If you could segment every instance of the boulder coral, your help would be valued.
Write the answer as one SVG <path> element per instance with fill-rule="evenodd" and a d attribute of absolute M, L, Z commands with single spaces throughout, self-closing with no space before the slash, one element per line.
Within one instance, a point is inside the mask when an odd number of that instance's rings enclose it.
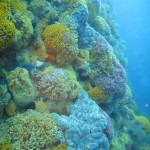
<path fill-rule="evenodd" d="M 43 32 L 43 34 L 45 45 L 48 51 L 52 52 L 55 57 L 56 55 L 56 63 L 61 66 L 67 65 L 68 64 L 74 61 L 74 60 L 77 56 L 78 52 L 77 38 L 76 34 L 72 33 L 68 28 L 63 25 L 59 23 L 55 24 L 54 24 L 47 26 Z"/>
<path fill-rule="evenodd" d="M 61 143 L 64 143 L 65 141 L 63 134 L 63 133 L 60 127 L 58 127 L 54 120 L 53 114 L 41 113 L 33 110 L 29 110 L 23 114 L 18 114 L 13 117 L 9 118 L 6 122 L 7 123 L 3 123 L 0 125 L 4 132 L 5 130 L 5 134 L 10 141 L 14 141 L 11 144 L 13 149 L 17 150 L 18 149 L 23 149 L 30 150 L 35 148 L 36 146 L 36 149 L 43 150 L 41 149 L 47 150 L 51 149 L 54 146 L 56 146 Z"/>
<path fill-rule="evenodd" d="M 97 32 L 94 36 L 94 40 L 95 39 L 92 44 L 91 56 L 90 61 L 91 72 L 90 79 L 93 84 L 94 82 L 94 85 L 101 87 L 107 94 L 115 97 L 116 98 L 121 98 L 124 96 L 126 87 L 125 81 L 126 83 L 126 74 L 124 69 L 115 56 L 113 52 L 113 49 L 110 44 L 106 41 L 104 37 L 103 37 L 98 33 Z"/>
<path fill-rule="evenodd" d="M 96 31 L 100 32 L 101 34 L 105 36 L 106 35 L 107 36 L 111 34 L 111 29 L 103 17 L 99 16 L 98 16 L 93 20 L 92 25 Z"/>
<path fill-rule="evenodd" d="M 2 19 L 0 23 L 0 52 L 11 45 L 13 41 L 13 40 L 15 37 L 16 29 L 14 24 L 13 23 L 6 19 Z"/>
<path fill-rule="evenodd" d="M 89 98 L 86 92 L 87 91 L 82 90 L 78 95 L 77 100 L 70 107 L 69 111 L 70 115 L 68 116 L 55 114 L 55 118 L 56 122 L 61 128 L 65 130 L 65 136 L 68 147 L 68 150 L 75 149 L 85 149 L 89 150 L 94 149 L 108 150 L 109 148 L 109 143 L 107 138 L 103 131 L 106 127 L 107 123 L 106 119 L 102 113 L 101 114 L 97 104 Z"/>
<path fill-rule="evenodd" d="M 45 103 L 47 104 L 50 113 L 54 111 L 58 113 L 66 112 L 65 111 L 68 103 L 70 102 L 77 96 L 78 92 L 80 89 L 79 83 L 77 82 L 76 78 L 73 77 L 71 72 L 63 70 L 64 69 L 58 68 L 53 68 L 45 74 L 41 75 L 38 79 L 37 83 L 37 88 L 39 91 L 40 95 Z"/>
<path fill-rule="evenodd" d="M 98 86 L 102 87 L 103 90 L 107 92 L 106 93 L 115 97 L 116 98 L 122 98 L 124 95 L 126 90 L 125 79 L 126 81 L 125 75 L 125 71 L 124 69 L 119 62 L 115 64 L 114 65 L 114 69 L 110 74 L 105 76 L 106 75 L 100 75 L 94 78 L 94 84 Z"/>
<path fill-rule="evenodd" d="M 7 77 L 8 85 L 9 89 L 13 96 L 15 102 L 18 106 L 22 106 L 22 107 L 27 105 L 34 101 L 35 96 L 35 92 L 34 87 L 29 77 L 29 74 L 27 70 L 23 68 L 19 68 L 19 67 L 14 70 L 10 72 L 9 76 Z"/>

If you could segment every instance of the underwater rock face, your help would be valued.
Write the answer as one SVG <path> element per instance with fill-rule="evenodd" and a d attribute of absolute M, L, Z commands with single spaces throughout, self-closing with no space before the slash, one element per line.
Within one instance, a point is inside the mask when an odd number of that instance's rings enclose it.
<path fill-rule="evenodd" d="M 105 117 L 100 111 L 98 106 L 94 101 L 89 98 L 86 92 L 87 91 L 82 90 L 79 94 L 75 103 L 71 105 L 69 111 L 70 115 L 69 116 L 65 116 L 65 115 L 60 116 L 57 114 L 55 114 L 55 118 L 56 122 L 59 126 L 65 130 L 65 136 L 68 147 L 68 150 L 85 149 L 90 150 L 94 149 L 95 150 L 100 150 L 98 149 L 104 150 L 108 150 L 109 148 L 109 143 L 107 138 L 104 132 L 103 131 L 106 127 L 107 126 L 107 122 Z"/>

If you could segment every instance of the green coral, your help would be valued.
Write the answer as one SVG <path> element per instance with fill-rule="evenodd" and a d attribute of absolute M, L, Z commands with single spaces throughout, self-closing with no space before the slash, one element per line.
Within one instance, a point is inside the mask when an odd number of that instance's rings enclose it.
<path fill-rule="evenodd" d="M 38 112 L 33 110 L 29 110 L 23 114 L 18 114 L 10 118 L 5 122 L 7 123 L 2 123 L 0 127 L 5 131 L 5 134 L 11 142 L 12 140 L 13 142 L 12 144 L 13 150 L 24 149 L 29 150 L 33 149 L 42 150 L 42 149 L 46 150 L 50 150 L 53 146 L 57 146 L 58 144 L 66 142 L 65 141 L 61 128 L 58 127 L 55 122 L 53 116 L 53 114 L 43 113 Z"/>
<path fill-rule="evenodd" d="M 26 7 L 25 2 L 24 4 L 22 0 L 10 0 L 11 6 L 11 8 L 20 12 L 24 14 L 25 14 L 26 10 Z"/>
<path fill-rule="evenodd" d="M 26 9 L 26 6 L 24 2 L 20 0 L 0 0 L 0 2 L 5 2 L 9 8 L 11 12 L 12 11 L 18 11 L 22 13 L 25 13 Z"/>
<path fill-rule="evenodd" d="M 129 144 L 131 140 L 129 135 L 125 133 L 119 131 L 113 139 L 112 143 L 111 144 L 110 150 L 126 150 L 126 144 Z"/>
<path fill-rule="evenodd" d="M 90 1 L 89 0 L 87 4 L 89 13 L 89 19 L 91 23 L 95 17 L 96 19 L 96 17 L 98 14 L 97 10 L 96 12 L 96 7 L 94 3 Z"/>
<path fill-rule="evenodd" d="M 102 35 L 110 35 L 111 33 L 111 29 L 103 17 L 99 16 L 97 16 L 93 21 L 92 25 L 96 31 L 100 32 Z"/>
<path fill-rule="evenodd" d="M 79 0 L 62 0 L 65 2 L 69 4 L 71 4 L 79 2 Z"/>
<path fill-rule="evenodd" d="M 8 47 L 12 44 L 13 40 L 15 37 L 16 29 L 13 23 L 6 19 L 2 19 L 0 22 L 0 51 L 1 51 Z"/>
<path fill-rule="evenodd" d="M 22 68 L 19 68 L 19 67 L 14 70 L 10 72 L 9 76 L 7 77 L 8 85 L 9 89 L 13 95 L 15 103 L 20 106 L 25 106 L 29 104 L 33 101 L 34 101 L 35 94 L 34 87 L 29 77 L 29 74 L 27 70 Z"/>
<path fill-rule="evenodd" d="M 12 150 L 12 143 L 11 145 L 10 141 L 6 140 L 8 141 L 3 142 L 5 143 L 0 143 L 0 150 Z"/>
<path fill-rule="evenodd" d="M 2 2 L 0 2 L 0 18 L 3 19 L 5 18 L 6 20 L 8 15 L 9 9 L 9 8 L 6 3 Z"/>
<path fill-rule="evenodd" d="M 146 133 L 150 133 L 150 123 L 148 119 L 146 117 L 142 116 L 138 116 L 138 119 L 142 124 L 144 128 L 144 130 Z"/>
<path fill-rule="evenodd" d="M 33 33 L 33 28 L 32 24 L 31 19 L 27 16 L 18 12 L 15 12 L 11 17 L 12 23 L 13 21 L 16 27 L 16 35 L 14 40 L 15 46 L 16 49 L 20 49 L 21 47 L 21 49 L 27 46 L 28 46 L 29 43 L 31 39 L 31 37 Z"/>

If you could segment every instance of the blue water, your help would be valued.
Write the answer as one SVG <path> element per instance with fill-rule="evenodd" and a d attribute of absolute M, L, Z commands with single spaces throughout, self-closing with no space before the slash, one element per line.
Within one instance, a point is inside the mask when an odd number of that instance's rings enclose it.
<path fill-rule="evenodd" d="M 115 17 L 117 24 L 118 22 L 119 30 L 120 34 L 123 40 L 125 40 L 126 44 L 126 48 L 125 55 L 127 57 L 128 61 L 128 78 L 131 84 L 134 99 L 136 100 L 138 108 L 140 112 L 141 113 L 149 118 L 150 118 L 150 0 L 112 0 L 114 1 Z"/>

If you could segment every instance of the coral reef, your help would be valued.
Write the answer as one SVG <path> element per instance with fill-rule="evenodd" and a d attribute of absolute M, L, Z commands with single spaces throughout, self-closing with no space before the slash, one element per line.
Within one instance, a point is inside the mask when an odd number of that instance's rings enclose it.
<path fill-rule="evenodd" d="M 1 144 L 0 142 L 0 149 L 3 150 L 12 150 L 12 146 L 10 142 L 11 141 L 5 141 L 5 142 Z"/>
<path fill-rule="evenodd" d="M 6 19 L 2 19 L 0 23 L 0 32 L 1 30 L 0 35 L 0 51 L 1 51 L 6 48 L 10 46 L 12 44 L 14 37 L 15 39 L 15 34 L 16 30 L 15 32 L 16 29 L 13 23 L 9 21 Z"/>
<path fill-rule="evenodd" d="M 36 146 L 36 149 L 42 150 L 43 149 L 48 150 L 55 145 L 56 142 L 57 144 L 65 142 L 62 131 L 56 124 L 53 118 L 53 114 L 41 113 L 33 110 L 29 110 L 23 114 L 18 114 L 11 118 L 6 121 L 6 123 L 2 123 L 1 126 L 6 132 L 5 134 L 7 134 L 9 140 L 14 142 L 10 145 L 12 145 L 13 149 L 28 149 L 26 150 L 34 149 Z"/>
<path fill-rule="evenodd" d="M 75 78 L 73 78 L 71 72 L 67 71 L 66 73 L 65 70 L 64 70 L 60 68 L 54 68 L 47 71 L 49 72 L 40 76 L 37 83 L 37 87 L 43 100 L 47 105 L 50 112 L 56 112 L 61 113 L 66 109 L 67 105 L 72 99 L 76 97 L 80 88 L 79 84 Z"/>
<path fill-rule="evenodd" d="M 118 63 L 116 63 L 114 67 L 115 67 L 113 71 L 108 75 L 107 76 L 101 75 L 97 76 L 94 80 L 94 84 L 98 86 L 102 87 L 103 90 L 107 92 L 107 94 L 112 95 L 114 95 L 116 98 L 123 97 L 125 93 L 125 87 L 126 89 L 125 82 L 125 72 L 122 66 Z"/>
<path fill-rule="evenodd" d="M 36 107 L 35 108 L 36 111 L 43 112 L 48 112 L 48 110 L 47 106 L 43 101 L 42 99 L 35 102 L 35 104 Z"/>
<path fill-rule="evenodd" d="M 105 19 L 100 16 L 98 16 L 93 20 L 92 25 L 96 31 L 100 32 L 102 35 L 110 35 L 111 34 L 111 30 L 109 26 L 105 20 Z"/>
<path fill-rule="evenodd" d="M 77 40 L 77 36 L 73 33 L 71 33 L 69 29 L 63 25 L 59 23 L 57 24 L 53 24 L 49 26 L 46 27 L 43 33 L 43 36 L 45 40 L 45 45 L 48 50 L 52 52 L 55 57 L 56 55 L 56 63 L 61 66 L 67 65 L 68 64 L 72 62 L 77 57 L 78 51 Z"/>
<path fill-rule="evenodd" d="M 19 68 L 19 67 L 14 70 L 10 72 L 9 76 L 7 77 L 8 85 L 9 89 L 13 95 L 14 100 L 15 102 L 18 106 L 22 106 L 22 107 L 27 105 L 34 101 L 35 96 L 35 92 L 34 87 L 29 77 L 29 74 L 27 70 L 23 68 Z"/>
<path fill-rule="evenodd" d="M 82 77 L 85 77 L 89 75 L 91 71 L 90 66 L 89 68 L 89 63 L 84 59 L 80 57 L 77 57 L 74 62 L 74 68 L 78 73 L 79 71 L 79 75 Z"/>
<path fill-rule="evenodd" d="M 113 16 L 114 12 L 111 0 L 20 0 L 0 0 L 0 149 L 5 150 L 97 150 L 150 150 L 149 142 L 150 136 L 150 121 L 144 116 L 138 116 L 135 103 L 126 73 L 127 61 L 124 56 L 125 44 L 120 37 L 118 33 L 118 28 Z"/>
<path fill-rule="evenodd" d="M 126 150 L 126 144 L 128 144 L 129 143 L 131 139 L 130 139 L 129 135 L 122 132 L 118 132 L 117 134 L 119 135 L 115 136 L 115 138 L 113 140 L 110 150 L 117 150 L 115 149 L 122 150 Z"/>
<path fill-rule="evenodd" d="M 65 136 L 68 147 L 68 149 L 86 149 L 90 150 L 91 149 L 98 149 L 100 148 L 105 150 L 109 149 L 109 145 L 108 140 L 106 136 L 103 132 L 103 131 L 106 127 L 107 123 L 106 118 L 100 113 L 98 105 L 96 105 L 96 103 L 90 99 L 89 99 L 87 94 L 83 89 L 79 94 L 76 101 L 73 105 L 70 106 L 70 116 L 63 116 L 65 115 L 60 116 L 57 114 L 55 114 L 55 119 L 58 125 L 64 129 L 65 131 Z"/>
<path fill-rule="evenodd" d="M 91 98 L 92 99 L 98 103 L 98 104 L 103 102 L 104 101 L 105 101 L 108 96 L 105 91 L 100 88 L 101 87 L 96 86 L 95 87 L 90 89 L 88 92 L 88 93 Z"/>

